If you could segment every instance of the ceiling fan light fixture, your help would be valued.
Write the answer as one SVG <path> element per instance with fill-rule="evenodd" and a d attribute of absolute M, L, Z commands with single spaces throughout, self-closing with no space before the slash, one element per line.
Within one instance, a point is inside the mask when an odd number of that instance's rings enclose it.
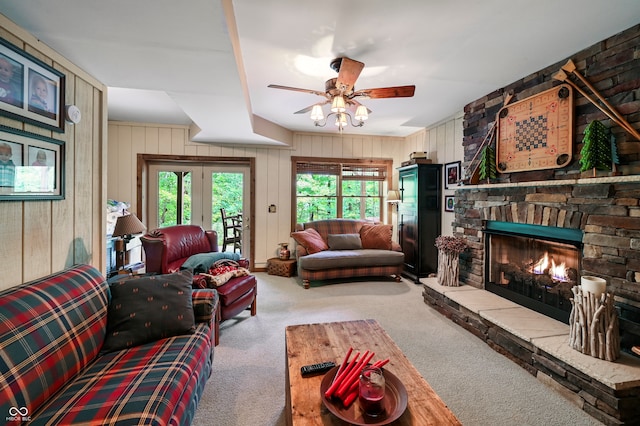
<path fill-rule="evenodd" d="M 367 108 L 363 105 L 359 105 L 356 110 L 355 115 L 354 114 L 355 119 L 361 122 L 366 121 L 368 118 L 368 113 Z"/>
<path fill-rule="evenodd" d="M 324 114 L 321 105 L 317 104 L 312 107 L 311 115 L 310 113 L 310 118 L 316 122 L 322 121 L 324 118 Z"/>
<path fill-rule="evenodd" d="M 347 118 L 345 113 L 338 113 L 337 115 L 336 113 L 336 118 L 335 125 L 341 130 L 345 127 L 347 126 L 348 122 L 347 123 Z"/>
<path fill-rule="evenodd" d="M 346 105 L 344 97 L 340 95 L 333 97 L 331 108 L 331 111 L 335 113 L 342 113 L 346 111 Z"/>

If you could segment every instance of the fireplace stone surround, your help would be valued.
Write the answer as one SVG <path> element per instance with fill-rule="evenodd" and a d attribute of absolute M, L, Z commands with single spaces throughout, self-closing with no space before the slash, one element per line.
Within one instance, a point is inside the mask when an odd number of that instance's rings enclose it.
<path fill-rule="evenodd" d="M 463 186 L 456 190 L 454 234 L 466 239 L 469 248 L 460 256 L 460 284 L 482 290 L 478 297 L 485 293 L 485 221 L 497 221 L 582 230 L 583 253 L 579 275 L 592 275 L 604 278 L 608 281 L 607 291 L 614 292 L 617 305 L 640 309 L 640 195 L 640 176 L 596 178 Z M 623 377 L 617 382 L 602 381 L 588 369 L 579 369 L 547 349 L 538 347 L 497 322 L 465 307 L 448 294 L 425 284 L 424 301 L 482 339 L 493 348 L 516 362 L 534 375 L 573 395 L 572 400 L 597 419 L 608 425 L 640 424 L 640 379 L 627 380 Z M 640 378 L 640 359 L 623 352 L 619 364 L 629 366 Z M 638 325 L 621 319 L 621 331 L 625 326 L 637 334 Z M 588 365 L 590 357 L 574 351 L 580 363 Z M 558 327 L 567 326 L 558 321 Z"/>

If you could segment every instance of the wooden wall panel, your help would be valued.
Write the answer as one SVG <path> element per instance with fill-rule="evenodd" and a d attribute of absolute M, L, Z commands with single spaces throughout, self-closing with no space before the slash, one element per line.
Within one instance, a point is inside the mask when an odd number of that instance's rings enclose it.
<path fill-rule="evenodd" d="M 92 219 L 98 212 L 94 210 L 95 204 L 91 201 L 94 194 L 93 179 L 101 179 L 99 170 L 94 170 L 93 158 L 101 153 L 95 151 L 92 143 L 95 127 L 92 119 L 93 114 L 83 114 L 87 119 L 74 126 L 75 132 L 75 156 L 72 165 L 75 171 L 74 182 L 68 182 L 68 186 L 73 187 L 77 202 L 74 209 L 74 261 L 78 263 L 100 263 L 103 252 L 93 253 L 94 243 L 92 239 L 94 235 Z M 76 82 L 76 104 L 81 111 L 92 111 L 94 106 L 93 99 L 93 88 L 87 83 L 79 79 Z M 102 205 L 106 208 L 104 201 Z M 102 234 L 106 234 L 103 229 Z"/>
<path fill-rule="evenodd" d="M 397 186 L 397 173 L 394 169 L 403 161 L 407 160 L 410 152 L 427 150 L 437 156 L 435 143 L 439 126 L 443 139 L 442 150 L 450 145 L 461 144 L 461 139 L 453 140 L 456 134 L 455 127 L 461 126 L 461 122 L 445 122 L 433 129 L 418 132 L 406 138 L 342 134 L 295 133 L 292 147 L 262 147 L 227 144 L 199 143 L 188 140 L 188 128 L 181 126 L 156 125 L 149 123 L 133 123 L 113 122 L 109 123 L 109 158 L 121 149 L 120 144 L 132 147 L 131 155 L 133 159 L 138 153 L 236 157 L 255 157 L 255 188 L 254 201 L 256 214 L 252 224 L 255 232 L 253 257 L 256 268 L 265 268 L 267 259 L 276 256 L 279 242 L 290 241 L 291 213 L 291 156 L 342 158 L 383 158 L 392 159 L 394 163 L 393 185 Z M 118 173 L 128 181 L 135 181 L 135 162 L 126 170 L 110 163 L 107 174 Z M 109 198 L 126 201 L 127 194 L 120 185 L 112 187 L 110 176 L 107 192 Z M 269 204 L 277 205 L 277 213 L 268 213 Z M 144 132 L 131 131 L 136 127 L 144 127 Z M 394 213 L 387 222 L 396 223 Z M 144 139 L 137 142 L 136 138 Z"/>
<path fill-rule="evenodd" d="M 104 217 L 95 210 L 104 208 L 106 201 L 106 156 L 106 117 L 103 106 L 106 89 L 104 85 L 0 14 L 0 36 L 34 56 L 64 73 L 66 78 L 65 103 L 78 105 L 82 114 L 82 121 L 76 127 L 66 124 L 64 133 L 55 132 L 16 120 L 0 118 L 0 124 L 16 129 L 50 137 L 64 141 L 65 165 L 64 175 L 65 185 L 65 199 L 50 201 L 0 201 L 0 239 L 11 242 L 0 249 L 0 290 L 61 270 L 75 263 L 89 263 L 104 271 L 104 259 L 105 254 Z"/>

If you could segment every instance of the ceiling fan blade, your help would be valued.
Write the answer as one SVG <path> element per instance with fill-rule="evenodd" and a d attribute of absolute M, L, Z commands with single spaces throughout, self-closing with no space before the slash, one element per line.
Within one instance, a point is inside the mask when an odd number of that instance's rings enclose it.
<path fill-rule="evenodd" d="M 295 112 L 294 114 L 303 114 L 311 111 L 315 105 L 324 105 L 330 102 L 328 100 L 326 101 L 318 104 L 314 104 L 307 107 L 301 110 Z"/>
<path fill-rule="evenodd" d="M 287 90 L 300 92 L 313 94 L 324 97 L 327 97 L 327 93 L 323 92 L 307 89 L 298 88 L 286 86 L 271 84 L 267 86 L 270 88 L 273 88 Z"/>
<path fill-rule="evenodd" d="M 402 86 L 379 88 L 367 89 L 359 90 L 353 93 L 352 97 L 364 97 L 373 99 L 382 98 L 410 97 L 414 96 L 415 90 L 415 85 L 410 85 L 408 86 Z"/>
<path fill-rule="evenodd" d="M 336 83 L 336 88 L 345 93 L 349 93 L 351 92 L 356 81 L 364 67 L 364 63 L 346 57 L 342 57 L 341 60 L 339 71 Z"/>

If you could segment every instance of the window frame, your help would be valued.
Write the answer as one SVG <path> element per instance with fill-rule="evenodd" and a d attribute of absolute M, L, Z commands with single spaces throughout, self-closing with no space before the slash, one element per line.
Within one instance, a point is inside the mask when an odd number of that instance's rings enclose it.
<path fill-rule="evenodd" d="M 297 222 L 297 181 L 298 171 L 305 163 L 316 165 L 320 167 L 324 164 L 328 173 L 337 175 L 336 188 L 337 192 L 336 197 L 336 216 L 341 219 L 343 206 L 342 183 L 344 176 L 345 167 L 353 169 L 361 167 L 370 168 L 378 168 L 385 175 L 373 180 L 380 180 L 382 184 L 380 196 L 380 216 L 379 220 L 383 222 L 385 217 L 389 217 L 389 210 L 390 206 L 384 202 L 386 197 L 385 191 L 391 188 L 393 172 L 393 159 L 364 159 L 342 158 L 316 157 L 299 157 L 291 156 L 291 229 L 294 230 Z M 385 213 L 385 204 L 388 207 Z M 357 179 L 355 179 L 362 182 L 365 180 Z"/>

